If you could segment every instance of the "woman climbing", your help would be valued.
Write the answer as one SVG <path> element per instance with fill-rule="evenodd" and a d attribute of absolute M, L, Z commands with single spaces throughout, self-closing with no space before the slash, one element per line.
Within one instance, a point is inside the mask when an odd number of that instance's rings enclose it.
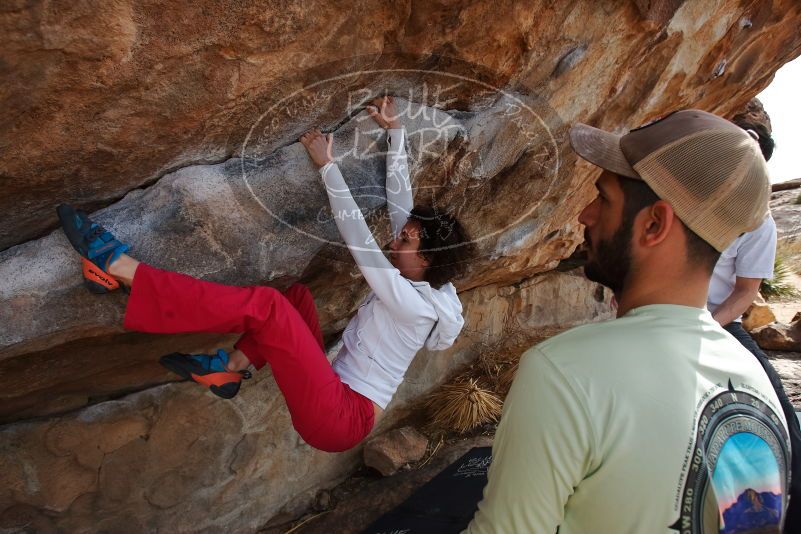
<path fill-rule="evenodd" d="M 367 111 L 388 134 L 386 193 L 394 239 L 389 246 L 389 261 L 383 256 L 363 218 L 336 214 L 361 214 L 332 156 L 332 137 L 313 129 L 299 139 L 320 171 L 338 228 L 372 291 L 342 334 L 344 343 L 333 364 L 327 361 L 314 302 L 307 288 L 297 283 L 284 292 L 265 286 L 237 287 L 202 281 L 186 275 L 157 269 L 127 256 L 128 247 L 83 213 L 63 204 L 57 208 L 65 235 L 82 257 L 85 283 L 94 292 L 106 292 L 123 285 L 130 290 L 124 318 L 124 328 L 149 333 L 243 333 L 230 353 L 222 349 L 211 355 L 171 354 L 162 358 L 161 363 L 181 376 L 201 384 L 225 399 L 236 395 L 251 363 L 257 370 L 269 363 L 275 379 L 285 398 L 295 429 L 309 445 L 328 452 L 344 451 L 358 444 L 371 432 L 375 419 L 391 400 L 413 358 L 423 346 L 437 351 L 451 346 L 463 325 L 461 306 L 451 280 L 460 274 L 471 246 L 459 222 L 432 207 L 412 207 L 412 193 L 404 144 L 404 134 L 392 97 L 376 99 Z"/>

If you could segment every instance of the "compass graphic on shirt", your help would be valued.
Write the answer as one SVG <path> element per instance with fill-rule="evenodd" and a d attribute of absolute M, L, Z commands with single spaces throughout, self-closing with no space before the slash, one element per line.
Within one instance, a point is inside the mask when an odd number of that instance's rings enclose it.
<path fill-rule="evenodd" d="M 781 513 L 786 509 L 789 480 L 789 439 L 775 412 L 766 404 L 754 396 L 742 391 L 735 391 L 730 381 L 728 390 L 710 399 L 701 412 L 688 474 L 682 495 L 680 517 L 670 528 L 683 534 L 710 534 L 780 533 L 784 518 Z"/>

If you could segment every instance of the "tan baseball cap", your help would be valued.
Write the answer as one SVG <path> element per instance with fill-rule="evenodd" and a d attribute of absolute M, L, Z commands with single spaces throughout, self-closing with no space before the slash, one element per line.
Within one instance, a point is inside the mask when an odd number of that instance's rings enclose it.
<path fill-rule="evenodd" d="M 569 133 L 571 146 L 584 159 L 602 168 L 622 176 L 645 181 L 661 199 L 669 202 L 682 222 L 721 253 L 738 236 L 759 226 L 767 214 L 770 189 L 767 167 L 756 141 L 744 130 L 729 121 L 710 113 L 699 110 L 690 109 L 676 112 L 624 134 L 614 134 L 580 123 L 571 128 Z"/>

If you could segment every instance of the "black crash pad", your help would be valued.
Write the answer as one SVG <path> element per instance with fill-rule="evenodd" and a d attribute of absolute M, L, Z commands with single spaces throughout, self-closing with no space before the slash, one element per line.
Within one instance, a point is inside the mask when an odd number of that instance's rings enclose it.
<path fill-rule="evenodd" d="M 398 507 L 384 515 L 368 527 L 364 532 L 370 534 L 438 534 L 459 533 L 468 525 L 477 508 L 487 481 L 487 471 L 491 462 L 491 447 L 475 447 L 420 488 Z"/>

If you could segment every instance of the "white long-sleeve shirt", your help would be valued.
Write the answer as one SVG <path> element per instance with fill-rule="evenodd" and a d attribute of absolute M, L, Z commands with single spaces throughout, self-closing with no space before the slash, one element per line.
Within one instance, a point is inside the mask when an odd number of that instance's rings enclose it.
<path fill-rule="evenodd" d="M 371 233 L 337 165 L 331 161 L 320 169 L 338 229 L 372 291 L 361 305 L 343 333 L 343 346 L 333 364 L 334 370 L 346 384 L 384 409 L 390 401 L 415 355 L 424 345 L 433 350 L 441 350 L 452 345 L 463 325 L 462 308 L 453 284 L 448 283 L 435 290 L 429 283 L 407 280 L 386 258 Z M 388 148 L 386 158 L 386 195 L 393 237 L 398 235 L 406 222 L 414 204 L 404 143 L 404 129 L 388 129 Z"/>

